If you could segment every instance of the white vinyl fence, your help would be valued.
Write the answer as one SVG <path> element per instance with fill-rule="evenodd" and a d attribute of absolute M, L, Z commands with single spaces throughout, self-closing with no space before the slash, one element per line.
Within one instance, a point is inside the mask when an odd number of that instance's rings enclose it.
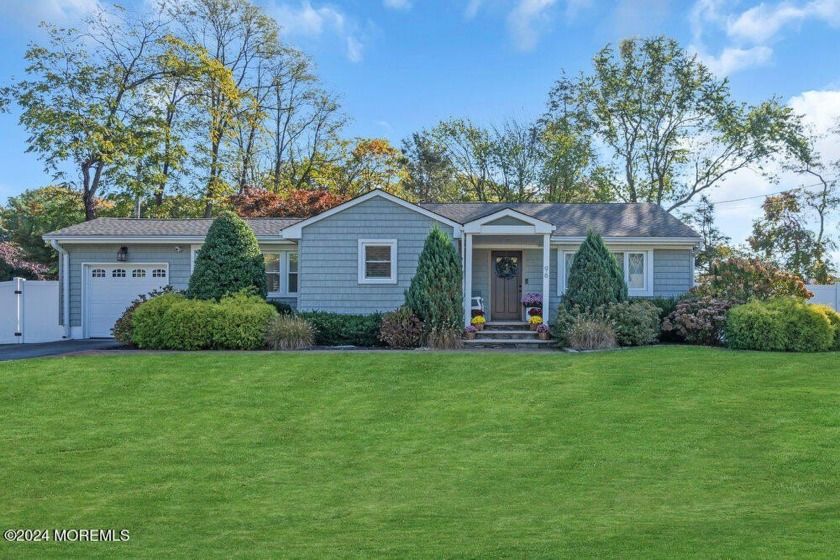
<path fill-rule="evenodd" d="M 58 308 L 59 290 L 57 281 L 30 281 L 19 278 L 6 282 L 0 282 L 0 344 L 48 342 L 62 339 L 65 330 L 58 324 L 59 306 Z"/>
<path fill-rule="evenodd" d="M 840 311 L 840 283 L 833 285 L 807 285 L 807 289 L 815 295 L 809 301 L 809 303 L 830 305 L 835 311 Z"/>

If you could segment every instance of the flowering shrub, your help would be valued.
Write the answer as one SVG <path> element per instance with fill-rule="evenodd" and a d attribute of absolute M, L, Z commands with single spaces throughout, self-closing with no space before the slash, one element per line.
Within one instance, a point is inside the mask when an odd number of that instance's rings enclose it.
<path fill-rule="evenodd" d="M 687 343 L 714 346 L 722 345 L 722 336 L 726 323 L 728 313 L 733 304 L 731 300 L 707 296 L 702 297 L 688 297 L 677 303 L 676 308 L 662 323 L 662 331 L 674 332 L 684 339 Z"/>
<path fill-rule="evenodd" d="M 538 325 L 543 323 L 543 319 L 540 315 L 534 315 L 530 317 L 529 322 L 532 325 Z"/>
<path fill-rule="evenodd" d="M 415 348 L 420 346 L 423 332 L 424 323 L 406 307 L 404 306 L 395 311 L 385 314 L 382 319 L 380 330 L 379 339 L 390 347 L 395 348 Z"/>
<path fill-rule="evenodd" d="M 471 324 L 474 325 L 483 325 L 486 321 L 484 317 L 482 316 L 476 316 L 471 319 Z"/>
<path fill-rule="evenodd" d="M 527 293 L 521 298 L 521 303 L 526 307 L 542 307 L 542 295 L 539 293 Z"/>
<path fill-rule="evenodd" d="M 691 291 L 697 298 L 709 296 L 739 303 L 744 303 L 751 299 L 767 300 L 774 297 L 790 296 L 807 299 L 813 296 L 799 276 L 782 270 L 774 265 L 759 259 L 730 258 L 714 261 L 710 267 L 710 273 L 701 279 L 701 284 Z"/>
<path fill-rule="evenodd" d="M 533 317 L 534 316 L 541 316 L 542 312 L 541 308 L 533 307 L 532 307 L 528 309 L 528 315 Z"/>
<path fill-rule="evenodd" d="M 537 327 L 536 332 L 539 333 L 549 333 L 550 329 L 548 325 L 544 323 L 542 323 Z"/>

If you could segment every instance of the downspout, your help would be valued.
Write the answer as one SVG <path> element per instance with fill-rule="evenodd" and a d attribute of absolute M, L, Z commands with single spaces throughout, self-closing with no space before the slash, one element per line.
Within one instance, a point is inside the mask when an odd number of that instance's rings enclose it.
<path fill-rule="evenodd" d="M 70 320 L 69 316 L 70 304 L 69 276 L 70 270 L 69 253 L 59 245 L 58 241 L 53 239 L 49 243 L 59 254 L 61 261 L 60 269 L 62 280 L 62 322 L 64 329 L 64 334 L 63 338 L 70 339 Z"/>

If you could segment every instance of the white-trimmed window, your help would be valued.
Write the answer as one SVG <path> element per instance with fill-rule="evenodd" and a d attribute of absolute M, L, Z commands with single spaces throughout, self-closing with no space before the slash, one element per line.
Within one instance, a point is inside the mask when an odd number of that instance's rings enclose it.
<path fill-rule="evenodd" d="M 369 240 L 361 239 L 359 243 L 358 260 L 358 283 L 363 284 L 397 284 L 397 241 L 392 239 L 388 240 Z"/>
<path fill-rule="evenodd" d="M 152 277 L 155 278 L 164 278 L 168 275 L 166 269 L 153 269 L 152 272 Z"/>
<path fill-rule="evenodd" d="M 145 278 L 146 276 L 146 270 L 144 269 L 133 269 L 131 274 L 132 278 Z"/>
<path fill-rule="evenodd" d="M 297 252 L 286 252 L 286 265 L 287 263 L 286 272 L 287 270 L 286 279 L 286 292 L 289 294 L 297 294 L 299 290 L 299 261 Z"/>
<path fill-rule="evenodd" d="M 653 296 L 653 250 L 627 250 L 613 253 L 628 287 L 628 295 L 633 296 Z M 577 251 L 558 250 L 558 261 L 560 269 L 558 276 L 558 295 L 562 295 L 565 291 L 567 286 L 569 273 Z"/>
<path fill-rule="evenodd" d="M 126 270 L 124 269 L 114 269 L 112 272 L 112 277 L 115 278 L 122 278 L 126 277 Z"/>
<path fill-rule="evenodd" d="M 298 293 L 299 285 L 298 253 L 293 251 L 281 251 L 279 252 L 269 252 L 263 253 L 265 263 L 267 292 L 273 295 L 295 295 Z"/>
<path fill-rule="evenodd" d="M 104 269 L 96 268 L 95 268 L 91 270 L 91 277 L 96 278 L 104 278 L 106 277 L 106 273 Z"/>

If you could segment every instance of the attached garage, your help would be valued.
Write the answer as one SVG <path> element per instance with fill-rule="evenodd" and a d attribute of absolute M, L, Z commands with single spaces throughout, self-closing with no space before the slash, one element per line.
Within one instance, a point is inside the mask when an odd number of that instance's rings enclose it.
<path fill-rule="evenodd" d="M 136 263 L 119 263 L 107 264 L 83 264 L 82 320 L 84 337 L 89 338 L 112 337 L 111 330 L 115 323 L 134 299 L 141 295 L 169 284 L 169 266 L 165 263 L 140 264 Z"/>

